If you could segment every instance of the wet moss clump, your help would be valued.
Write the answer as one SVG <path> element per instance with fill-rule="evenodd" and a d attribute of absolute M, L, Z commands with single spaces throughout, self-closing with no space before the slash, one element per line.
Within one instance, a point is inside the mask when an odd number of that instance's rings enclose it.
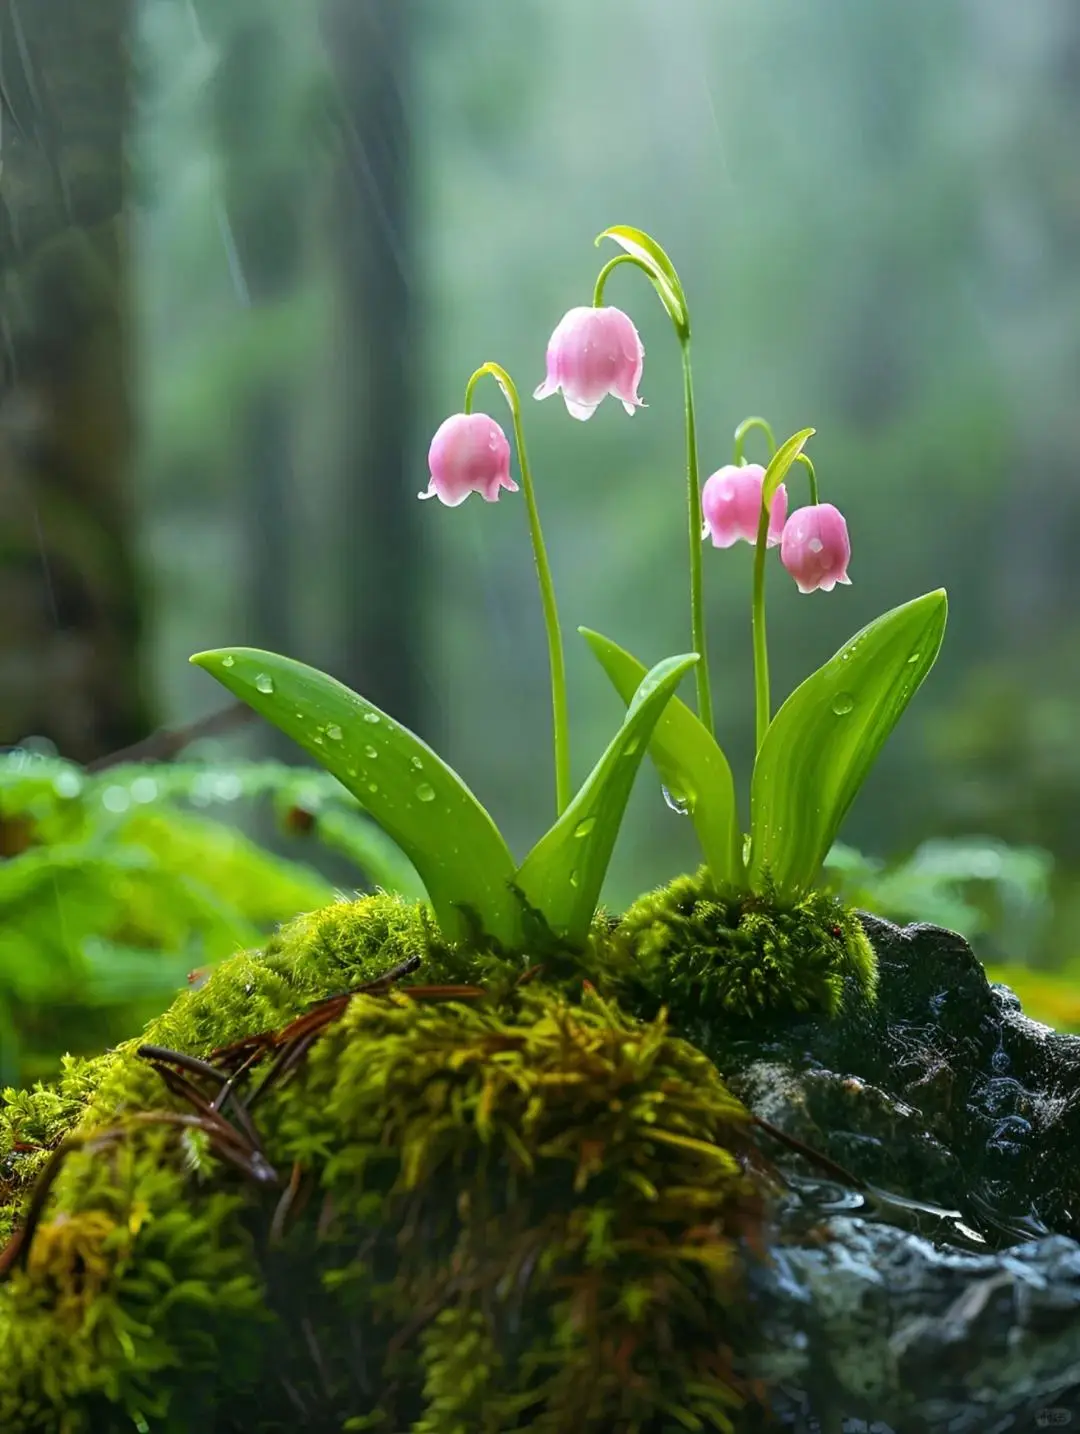
<path fill-rule="evenodd" d="M 739 1024 L 805 1014 L 836 1018 L 848 998 L 872 999 L 877 981 L 876 957 L 857 914 L 826 893 L 813 892 L 794 903 L 717 887 L 705 867 L 694 876 L 685 876 L 639 899 L 625 914 L 615 935 L 631 965 L 629 1002 L 638 1010 L 666 1006 L 678 1028 L 696 1025 L 702 1017 L 717 1025 L 729 1020 Z"/>
<path fill-rule="evenodd" d="M 631 959 L 623 930 L 598 920 L 575 981 L 566 954 L 467 953 L 443 947 L 419 908 L 383 896 L 335 905 L 295 921 L 261 951 L 236 955 L 150 1025 L 144 1041 L 232 1071 L 243 1107 L 231 1101 L 199 1067 L 153 1068 L 132 1043 L 91 1062 L 71 1063 L 59 1085 L 8 1097 L 0 1122 L 0 1205 L 25 1223 L 31 1186 L 48 1162 L 50 1186 L 0 1288 L 0 1428 L 9 1434 L 109 1434 L 134 1428 L 170 1434 L 269 1434 L 298 1428 L 424 1434 L 582 1431 L 663 1434 L 674 1428 L 729 1431 L 759 1396 L 742 1374 L 756 1335 L 743 1284 L 747 1263 L 761 1256 L 773 1174 L 754 1142 L 752 1120 L 706 1057 L 680 1037 L 660 1010 L 643 1015 L 614 1000 Z M 317 1004 L 391 971 L 408 974 L 337 1003 Z M 254 1038 L 285 1029 L 290 1040 L 263 1046 Z"/>

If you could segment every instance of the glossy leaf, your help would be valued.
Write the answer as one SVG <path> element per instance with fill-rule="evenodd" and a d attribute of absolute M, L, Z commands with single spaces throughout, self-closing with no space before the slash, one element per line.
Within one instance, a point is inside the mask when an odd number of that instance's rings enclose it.
<path fill-rule="evenodd" d="M 884 743 L 934 663 L 942 640 L 947 614 L 946 593 L 940 589 L 890 611 L 857 633 L 834 657 L 798 687 L 777 712 L 766 733 L 755 764 L 751 796 L 752 838 L 749 875 L 755 889 L 771 878 L 782 894 L 793 895 L 807 890 L 814 881 L 844 817 Z"/>
<path fill-rule="evenodd" d="M 780 445 L 770 461 L 765 473 L 762 488 L 762 503 L 766 508 L 770 507 L 772 498 L 809 439 L 817 431 L 812 428 L 807 428 L 795 434 Z"/>
<path fill-rule="evenodd" d="M 668 658 L 650 670 L 639 684 L 618 733 L 569 806 L 527 857 L 515 879 L 527 902 L 542 913 L 553 931 L 575 944 L 584 942 L 597 904 L 633 782 L 656 724 L 683 675 L 698 661 L 697 654 Z"/>
<path fill-rule="evenodd" d="M 612 238 L 645 271 L 656 289 L 675 327 L 680 339 L 684 341 L 690 336 L 689 311 L 679 277 L 665 251 L 648 235 L 636 228 L 621 225 L 611 227 L 598 236 L 595 242 L 598 246 L 604 238 Z"/>
<path fill-rule="evenodd" d="M 665 787 L 685 801 L 707 864 L 716 881 L 742 885 L 745 875 L 733 777 L 727 759 L 711 733 L 688 706 L 673 696 L 657 722 L 649 744 L 649 754 Z M 622 699 L 628 704 L 646 672 L 644 665 L 612 641 L 590 629 L 579 629 Z"/>
<path fill-rule="evenodd" d="M 490 935 L 509 945 L 519 940 L 520 906 L 510 886 L 515 864 L 492 819 L 461 779 L 418 737 L 332 677 L 287 657 L 246 647 L 201 652 L 190 659 L 295 741 L 343 784 L 409 857 L 426 888 L 443 934 L 450 940 L 464 939 L 470 929 L 463 909 L 468 907 Z"/>

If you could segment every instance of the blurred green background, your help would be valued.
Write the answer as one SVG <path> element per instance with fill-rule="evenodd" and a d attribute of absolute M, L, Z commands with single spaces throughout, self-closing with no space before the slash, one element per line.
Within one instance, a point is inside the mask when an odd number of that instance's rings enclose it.
<path fill-rule="evenodd" d="M 1074 553 L 1080 538 L 1080 10 L 1066 0 L 590 0 L 68 0 L 73 29 L 0 34 L 4 395 L 0 408 L 0 494 L 12 515 L 0 575 L 11 631 L 0 642 L 0 739 L 85 762 L 218 709 L 221 695 L 186 656 L 224 642 L 271 646 L 331 671 L 416 728 L 466 777 L 521 854 L 547 825 L 552 802 L 546 652 L 522 500 L 419 505 L 428 439 L 485 359 L 506 365 L 525 394 L 542 378 L 545 341 L 566 308 L 588 302 L 600 259 L 591 239 L 613 222 L 644 227 L 678 266 L 692 309 L 703 473 L 730 461 L 731 430 L 748 412 L 766 414 L 780 435 L 810 424 L 822 495 L 846 512 L 853 540 L 852 588 L 806 597 L 771 563 L 770 630 L 775 692 L 783 694 L 872 616 L 922 591 L 947 586 L 952 612 L 943 655 L 850 815 L 835 877 L 886 914 L 956 923 L 1050 1020 L 1080 1020 L 1080 795 L 1080 614 Z M 581 426 L 557 400 L 525 409 L 531 460 L 568 643 L 575 777 L 583 777 L 619 720 L 619 705 L 572 630 L 582 622 L 653 660 L 689 646 L 680 373 L 672 329 L 645 279 L 624 266 L 606 290 L 643 334 L 645 408 L 629 420 L 614 403 Z M 745 783 L 753 737 L 748 550 L 704 553 L 717 731 Z M 697 861 L 692 832 L 642 772 L 605 893 L 615 907 Z M 251 727 L 189 751 L 216 762 L 297 756 Z M 362 876 L 304 850 L 325 883 L 348 889 Z M 280 823 L 247 815 L 246 831 L 281 851 Z M 494 384 L 477 401 L 504 422 Z"/>

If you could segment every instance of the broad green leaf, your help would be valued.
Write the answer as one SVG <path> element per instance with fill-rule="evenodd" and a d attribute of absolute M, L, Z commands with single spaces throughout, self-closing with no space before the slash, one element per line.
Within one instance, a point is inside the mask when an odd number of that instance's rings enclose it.
<path fill-rule="evenodd" d="M 465 939 L 469 930 L 467 908 L 490 935 L 508 945 L 519 938 L 520 908 L 510 886 L 514 876 L 514 862 L 491 817 L 460 778 L 419 738 L 344 685 L 324 673 L 289 658 L 251 648 L 229 648 L 200 653 L 190 658 L 302 747 L 340 781 L 409 857 L 425 886 L 444 935 L 450 940 Z"/>
<path fill-rule="evenodd" d="M 611 227 L 598 236 L 595 242 L 598 246 L 604 238 L 612 238 L 648 274 L 674 324 L 680 340 L 685 341 L 690 335 L 689 311 L 681 284 L 676 271 L 664 250 L 648 235 L 636 228 L 620 225 Z"/>
<path fill-rule="evenodd" d="M 807 442 L 814 434 L 816 430 L 811 427 L 798 432 L 781 444 L 770 461 L 765 473 L 762 491 L 762 501 L 764 506 L 769 507 L 773 497 Z"/>
<path fill-rule="evenodd" d="M 665 787 L 686 802 L 705 860 L 717 882 L 742 885 L 745 875 L 733 777 L 727 759 L 713 736 L 690 708 L 673 696 L 656 724 L 649 745 L 649 754 Z M 609 639 L 584 627 L 579 629 L 624 702 L 629 703 L 646 672 L 644 665 Z"/>
<path fill-rule="evenodd" d="M 556 823 L 529 854 L 516 876 L 516 883 L 526 900 L 541 912 L 552 930 L 575 944 L 584 941 L 597 904 L 633 782 L 655 725 L 684 674 L 699 660 L 696 654 L 669 658 L 656 665 L 639 684 L 620 729 L 579 791 Z"/>
<path fill-rule="evenodd" d="M 782 894 L 795 895 L 810 888 L 846 814 L 879 751 L 936 659 L 946 623 L 947 601 L 944 590 L 938 590 L 892 610 L 867 626 L 791 694 L 772 720 L 756 759 L 751 790 L 752 837 L 749 875 L 755 889 L 770 878 Z"/>

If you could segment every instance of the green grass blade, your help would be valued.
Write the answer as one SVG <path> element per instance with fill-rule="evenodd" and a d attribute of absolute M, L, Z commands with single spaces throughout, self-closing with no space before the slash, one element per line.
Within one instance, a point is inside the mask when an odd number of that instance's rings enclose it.
<path fill-rule="evenodd" d="M 946 593 L 940 589 L 890 611 L 857 633 L 838 653 L 797 688 L 778 711 L 768 729 L 755 764 L 751 790 L 752 838 L 749 876 L 756 890 L 770 878 L 783 895 L 796 895 L 810 888 L 849 808 L 886 739 L 935 662 L 942 641 L 947 613 Z"/>
<path fill-rule="evenodd" d="M 649 754 L 666 789 L 685 801 L 707 864 L 716 882 L 741 885 L 746 881 L 733 778 L 728 761 L 713 736 L 690 708 L 673 696 L 657 722 L 649 743 Z M 629 703 L 646 672 L 645 666 L 611 640 L 589 629 L 579 629 L 624 702 Z"/>
<path fill-rule="evenodd" d="M 684 674 L 698 661 L 696 653 L 663 660 L 644 676 L 629 706 L 623 724 L 581 789 L 556 823 L 536 845 L 518 871 L 516 882 L 528 902 L 541 911 L 552 930 L 575 944 L 583 942 L 592 920 L 636 773 L 657 722 Z"/>
<path fill-rule="evenodd" d="M 468 908 L 490 935 L 510 946 L 520 938 L 520 907 L 511 887 L 515 862 L 490 816 L 460 778 L 421 740 L 350 689 L 324 673 L 289 658 L 251 648 L 230 648 L 199 653 L 190 659 L 291 738 L 342 783 L 408 856 L 424 884 L 443 933 L 450 941 L 465 939 L 469 928 L 463 909 Z"/>

